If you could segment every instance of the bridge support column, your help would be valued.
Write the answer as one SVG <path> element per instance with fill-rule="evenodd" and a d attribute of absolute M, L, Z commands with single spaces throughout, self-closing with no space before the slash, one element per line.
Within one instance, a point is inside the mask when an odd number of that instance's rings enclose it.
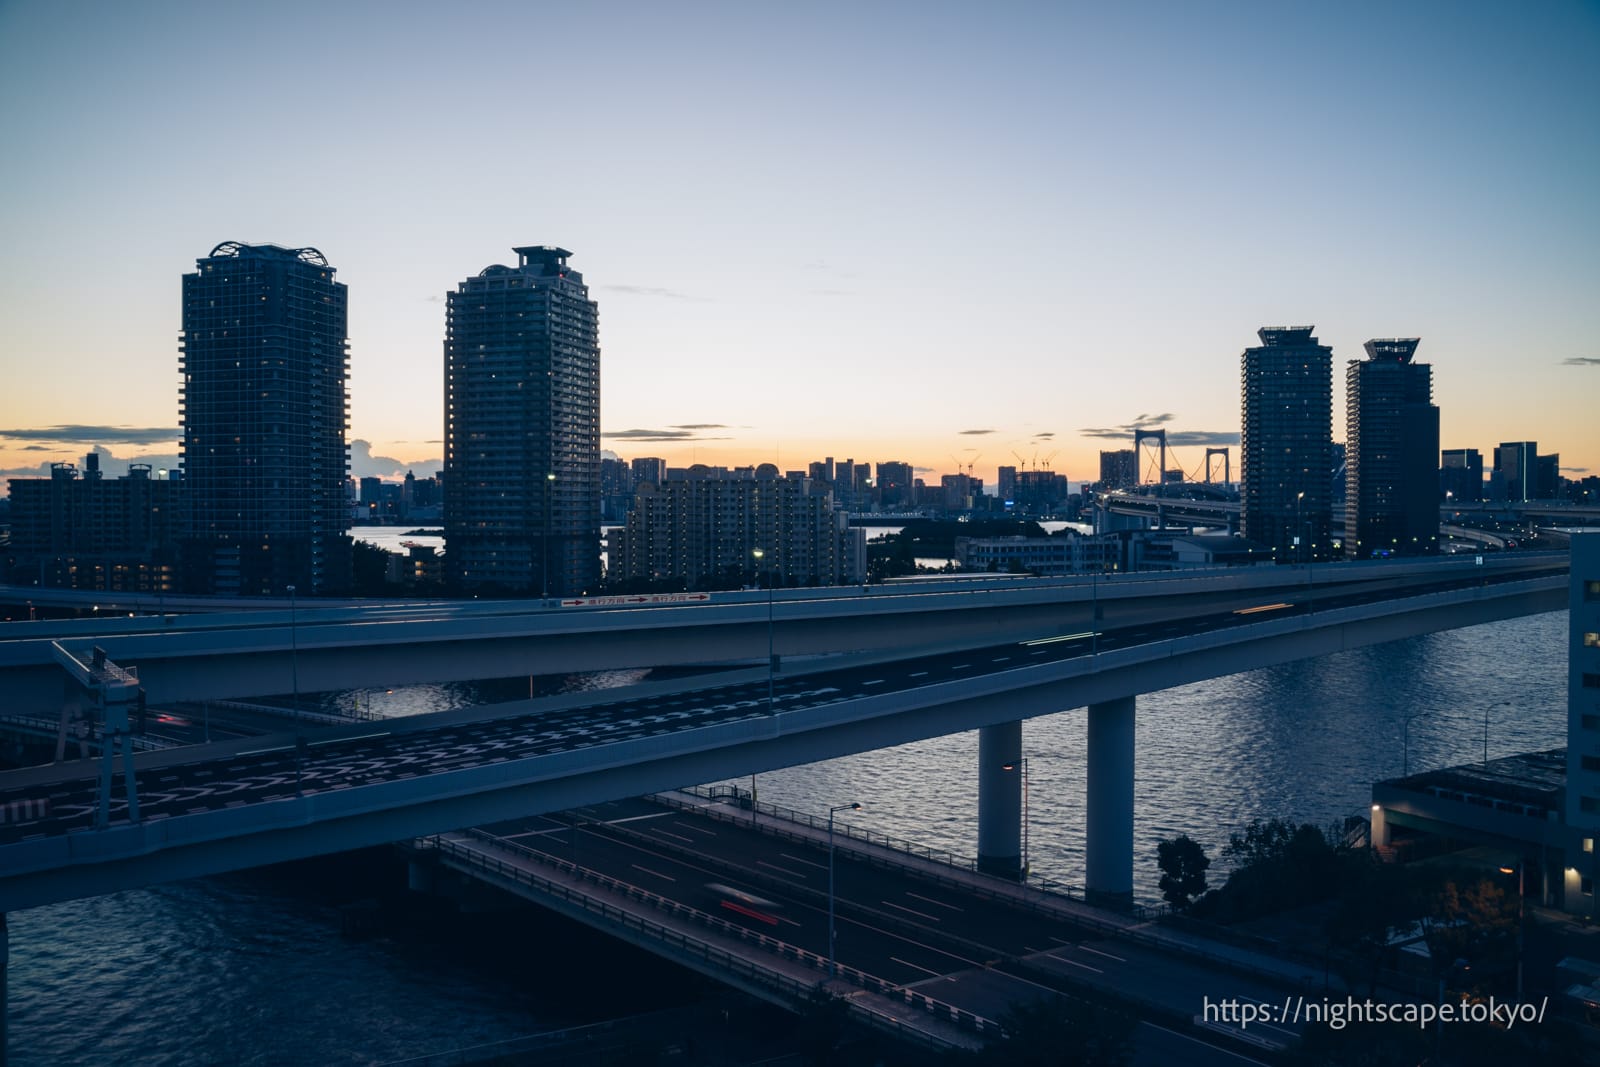
<path fill-rule="evenodd" d="M 1133 837 L 1135 700 L 1131 696 L 1088 706 L 1087 779 L 1086 890 L 1090 902 L 1124 908 L 1132 904 L 1132 847 Z"/>
<path fill-rule="evenodd" d="M 1020 720 L 979 728 L 979 765 L 978 862 L 980 871 L 1005 877 L 1020 878 L 1022 873 L 1021 838 L 1022 790 L 1021 756 L 1022 725 Z"/>
<path fill-rule="evenodd" d="M 8 976 L 9 943 L 6 913 L 0 911 L 0 1067 L 5 1067 L 7 1059 Z"/>

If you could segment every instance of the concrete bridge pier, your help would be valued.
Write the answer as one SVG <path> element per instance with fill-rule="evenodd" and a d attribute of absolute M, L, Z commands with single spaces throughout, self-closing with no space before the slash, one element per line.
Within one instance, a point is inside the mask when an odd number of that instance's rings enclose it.
<path fill-rule="evenodd" d="M 979 729 L 979 762 L 978 869 L 990 874 L 1019 879 L 1022 875 L 1021 835 L 1022 791 L 1021 755 L 1022 745 L 1022 724 L 1020 720 L 983 727 Z"/>
<path fill-rule="evenodd" d="M 1087 759 L 1086 895 L 1091 902 L 1123 909 L 1132 905 L 1132 890 L 1135 723 L 1135 697 L 1129 696 L 1088 706 Z"/>
<path fill-rule="evenodd" d="M 8 977 L 9 941 L 6 913 L 0 911 L 0 1067 L 5 1067 L 7 1060 Z"/>

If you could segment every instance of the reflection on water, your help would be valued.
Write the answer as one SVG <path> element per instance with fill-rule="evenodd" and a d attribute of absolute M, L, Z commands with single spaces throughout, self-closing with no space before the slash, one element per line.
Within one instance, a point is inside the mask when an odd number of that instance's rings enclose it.
<path fill-rule="evenodd" d="M 567 975 L 571 954 L 539 937 L 500 944 L 494 932 L 501 916 L 485 916 L 480 940 L 495 951 L 474 957 L 454 930 L 431 922 L 397 935 L 353 942 L 338 936 L 337 914 L 321 896 L 252 875 L 194 881 L 14 913 L 11 920 L 11 1062 L 32 1067 L 115 1061 L 160 1064 L 369 1062 L 517 1035 L 572 1021 L 581 1001 L 605 986 L 607 999 L 632 987 Z M 1489 757 L 1564 744 L 1566 616 L 1563 612 L 1432 635 L 1243 674 L 1138 698 L 1135 843 L 1136 893 L 1155 898 L 1155 842 L 1187 832 L 1216 855 L 1229 832 L 1256 817 L 1281 816 L 1322 823 L 1366 811 L 1371 780 L 1399 774 L 1404 717 L 1425 710 L 1410 726 L 1411 769 L 1482 759 L 1486 711 Z M 759 776 L 761 799 L 814 813 L 854 800 L 865 805 L 849 822 L 961 855 L 975 854 L 976 733 L 966 733 Z M 1032 866 L 1040 876 L 1081 884 L 1083 863 L 1085 716 L 1078 710 L 1026 723 Z M 334 703 L 401 715 L 527 697 L 527 678 L 485 683 L 415 686 L 326 696 Z M 645 671 L 534 680 L 535 695 L 631 683 Z M 530 987 L 537 975 L 556 975 L 554 983 Z"/>
<path fill-rule="evenodd" d="M 1155 846 L 1160 839 L 1184 832 L 1204 844 L 1215 860 L 1229 833 L 1256 818 L 1279 816 L 1322 824 L 1367 812 L 1372 781 L 1401 774 L 1404 717 L 1427 710 L 1410 725 L 1411 770 L 1482 760 L 1485 711 L 1489 712 L 1488 758 L 1565 744 L 1565 611 L 1410 639 L 1189 685 L 1138 697 L 1136 740 L 1135 883 L 1138 896 L 1158 900 Z M 816 813 L 836 804 L 860 800 L 863 810 L 849 814 L 850 823 L 966 856 L 976 855 L 977 733 L 969 732 L 758 776 L 761 800 Z M 1023 751 L 1028 758 L 1031 865 L 1040 876 L 1081 885 L 1084 866 L 1086 716 L 1079 710 L 1026 721 Z"/>

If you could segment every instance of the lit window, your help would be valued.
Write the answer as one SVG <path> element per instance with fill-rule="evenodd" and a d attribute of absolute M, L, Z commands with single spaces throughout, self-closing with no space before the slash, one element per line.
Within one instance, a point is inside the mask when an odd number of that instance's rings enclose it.
<path fill-rule="evenodd" d="M 1583 645 L 1586 647 L 1600 647 L 1600 633 L 1594 632 L 1585 632 L 1583 639 Z"/>

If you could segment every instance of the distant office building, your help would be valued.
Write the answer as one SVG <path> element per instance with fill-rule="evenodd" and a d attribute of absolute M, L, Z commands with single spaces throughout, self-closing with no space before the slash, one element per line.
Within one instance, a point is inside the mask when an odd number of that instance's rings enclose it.
<path fill-rule="evenodd" d="M 569 595 L 596 588 L 599 578 L 600 465 L 598 312 L 580 273 L 568 267 L 569 250 L 552 247 L 516 247 L 517 266 L 491 265 L 447 295 L 445 358 L 444 517 L 447 580 L 456 590 Z"/>
<path fill-rule="evenodd" d="M 1331 348 L 1317 343 L 1312 326 L 1264 327 L 1258 331 L 1262 345 L 1243 351 L 1241 379 L 1241 525 L 1244 536 L 1271 549 L 1280 562 L 1325 557 L 1330 549 L 1332 444 L 1331 431 Z"/>
<path fill-rule="evenodd" d="M 1099 488 L 1106 491 L 1126 488 L 1136 485 L 1138 480 L 1137 457 L 1134 449 L 1100 451 L 1100 471 Z"/>
<path fill-rule="evenodd" d="M 950 474 L 941 477 L 940 507 L 947 512 L 968 512 L 981 505 L 982 487 L 982 480 L 964 473 Z"/>
<path fill-rule="evenodd" d="M 627 462 L 617 458 L 603 457 L 601 461 L 600 480 L 602 505 L 601 518 L 603 523 L 619 523 L 623 521 L 631 504 L 634 486 L 633 471 Z"/>
<path fill-rule="evenodd" d="M 1561 490 L 1560 459 L 1559 454 L 1537 456 L 1536 464 L 1535 489 L 1533 499 L 1544 500 L 1559 499 L 1562 495 Z"/>
<path fill-rule="evenodd" d="M 865 530 L 849 527 L 846 514 L 834 504 L 827 487 L 804 476 L 781 477 L 776 467 L 766 463 L 758 468 L 727 469 L 696 465 L 684 470 L 671 470 L 660 485 L 639 485 L 624 530 L 610 540 L 610 576 L 613 580 L 680 581 L 688 588 L 725 587 L 756 583 L 758 577 L 775 575 L 781 585 L 828 585 L 863 581 L 866 573 Z"/>
<path fill-rule="evenodd" d="M 1494 472 L 1499 475 L 1499 483 L 1503 488 L 1503 499 L 1511 503 L 1526 502 L 1536 490 L 1537 468 L 1537 443 L 1532 441 L 1502 443 L 1493 450 Z"/>
<path fill-rule="evenodd" d="M 659 485 L 666 476 L 666 461 L 661 458 L 646 457 L 632 460 L 631 467 L 633 481 L 635 488 L 646 483 Z"/>
<path fill-rule="evenodd" d="M 182 585 L 191 592 L 283 596 L 293 584 L 301 595 L 344 591 L 350 584 L 347 421 L 348 417 L 347 290 L 319 250 L 225 242 L 197 261 L 197 270 L 183 277 L 180 411 L 186 508 L 182 552 Z"/>
<path fill-rule="evenodd" d="M 1452 449 L 1442 451 L 1440 473 L 1440 499 L 1457 502 L 1477 502 L 1483 498 L 1483 461 L 1478 449 Z"/>
<path fill-rule="evenodd" d="M 1013 493 L 1014 511 L 1023 515 L 1046 516 L 1054 514 L 1066 507 L 1070 493 L 1069 483 L 1066 476 L 1042 469 L 1022 470 L 1017 473 Z"/>
<path fill-rule="evenodd" d="M 915 505 L 914 472 L 911 464 L 895 461 L 877 463 L 877 492 L 880 505 L 887 510 Z"/>
<path fill-rule="evenodd" d="M 10 480 L 10 556 L 15 560 L 9 580 L 17 584 L 132 592 L 162 592 L 175 590 L 174 571 L 180 524 L 182 482 L 152 477 L 150 465 L 134 463 L 125 477 L 105 480 L 99 467 L 99 454 L 89 453 L 81 478 L 73 463 L 54 463 L 49 478 L 16 478 Z"/>
<path fill-rule="evenodd" d="M 997 470 L 997 494 L 1002 507 L 1008 509 L 1012 507 L 1016 500 L 1016 495 L 1018 468 L 1014 466 L 1000 466 Z"/>
<path fill-rule="evenodd" d="M 1437 551 L 1439 523 L 1438 492 L 1439 410 L 1431 401 L 1431 365 L 1414 361 L 1419 338 L 1371 339 L 1364 345 L 1368 359 L 1348 361 L 1346 379 L 1347 394 L 1346 485 L 1344 548 L 1347 558 L 1364 559 L 1379 555 L 1429 555 Z"/>

